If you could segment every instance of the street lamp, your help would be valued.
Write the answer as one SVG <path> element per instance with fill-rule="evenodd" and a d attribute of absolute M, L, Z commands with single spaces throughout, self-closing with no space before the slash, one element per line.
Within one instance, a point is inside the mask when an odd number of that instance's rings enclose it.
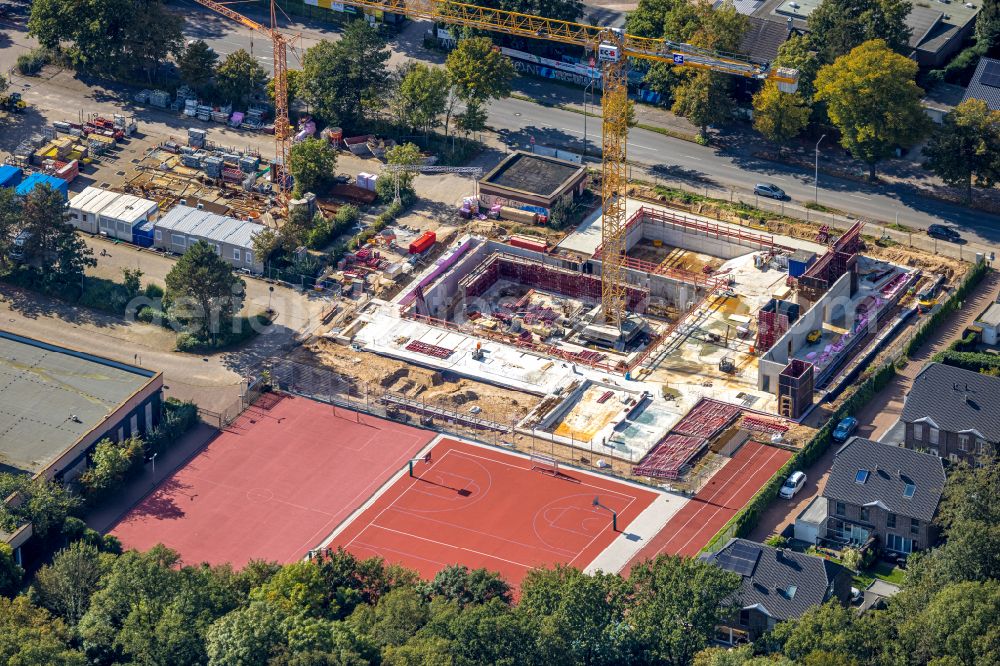
<path fill-rule="evenodd" d="M 814 187 L 814 191 L 815 203 L 819 204 L 818 203 L 818 163 L 819 147 L 821 143 L 825 138 L 827 134 L 823 134 L 817 142 L 815 146 L 815 164 Z"/>

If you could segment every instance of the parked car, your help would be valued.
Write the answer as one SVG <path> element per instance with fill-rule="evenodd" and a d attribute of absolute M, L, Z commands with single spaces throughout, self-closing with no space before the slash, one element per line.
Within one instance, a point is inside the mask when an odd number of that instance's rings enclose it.
<path fill-rule="evenodd" d="M 927 234 L 931 237 L 951 242 L 958 242 L 961 238 L 960 234 L 952 228 L 939 224 L 930 224 L 927 230 Z"/>
<path fill-rule="evenodd" d="M 784 200 L 787 196 L 783 189 L 782 189 L 776 185 L 768 183 L 759 183 L 755 185 L 754 190 L 755 194 L 766 197 L 773 198 L 779 200 Z"/>
<path fill-rule="evenodd" d="M 858 429 L 858 422 L 856 418 L 852 417 L 846 417 L 838 424 L 832 434 L 833 441 L 844 442 Z"/>
<path fill-rule="evenodd" d="M 795 471 L 787 478 L 779 491 L 779 497 L 786 499 L 792 499 L 802 488 L 806 481 L 806 475 L 800 471 Z"/>

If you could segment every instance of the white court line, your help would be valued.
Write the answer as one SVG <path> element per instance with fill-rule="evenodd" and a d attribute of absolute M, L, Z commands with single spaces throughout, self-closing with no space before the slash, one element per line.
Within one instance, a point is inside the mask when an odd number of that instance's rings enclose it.
<path fill-rule="evenodd" d="M 754 480 L 754 475 L 750 474 L 736 490 L 741 490 Z M 684 527 L 701 514 L 701 508 L 699 511 L 692 515 L 678 531 L 682 532 Z M 681 545 L 681 549 L 687 547 L 694 539 L 700 535 L 700 531 L 697 532 Z M 766 462 L 770 462 L 778 453 L 779 449 L 773 449 Z M 712 513 L 710 518 L 714 518 L 724 507 L 716 507 Z M 756 459 L 752 458 L 747 460 L 745 465 L 741 466 L 740 471 Z M 724 488 L 728 489 L 730 486 L 721 484 L 716 494 Z M 706 498 L 706 502 L 709 499 L 715 499 L 715 494 L 710 498 Z M 749 499 L 744 502 L 744 507 L 749 500 Z M 708 520 L 702 521 L 707 524 Z M 764 466 L 761 463 L 760 467 Z M 708 503 L 703 506 L 708 506 Z"/>
<path fill-rule="evenodd" d="M 703 161 L 702 158 L 692 156 L 688 155 L 679 155 L 680 158 L 690 159 L 696 161 Z"/>
<path fill-rule="evenodd" d="M 377 525 L 373 523 L 367 527 L 378 529 L 423 541 L 448 548 L 455 549 L 472 553 L 491 559 L 531 569 L 536 565 L 527 564 L 461 546 L 421 536 L 400 530 Z"/>
<path fill-rule="evenodd" d="M 870 200 L 871 197 L 862 195 L 854 194 L 847 194 L 847 196 L 858 199 L 866 200 Z"/>

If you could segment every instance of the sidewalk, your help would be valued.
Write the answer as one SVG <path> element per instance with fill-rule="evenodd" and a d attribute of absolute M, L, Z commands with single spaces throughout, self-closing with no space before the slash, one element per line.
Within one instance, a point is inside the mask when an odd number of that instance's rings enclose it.
<path fill-rule="evenodd" d="M 915 378 L 933 355 L 961 337 L 963 332 L 988 305 L 995 300 L 1000 289 L 1000 272 L 994 270 L 987 274 L 976 290 L 951 317 L 935 330 L 916 353 L 883 390 L 874 396 L 856 416 L 861 424 L 857 433 L 861 437 L 877 440 L 893 427 L 900 417 L 905 398 Z M 825 486 L 837 445 L 832 443 L 823 456 L 805 471 L 808 479 L 805 488 L 791 501 L 778 499 L 769 506 L 748 538 L 755 541 L 762 541 L 771 535 L 782 532 L 811 501 Z"/>
<path fill-rule="evenodd" d="M 142 472 L 123 487 L 100 507 L 87 511 L 84 520 L 88 526 L 103 534 L 109 532 L 125 514 L 164 480 L 171 475 L 202 449 L 217 434 L 218 430 L 200 422 L 197 426 L 176 443 L 164 454 L 155 460 L 155 474 L 150 463 L 145 464 Z"/>

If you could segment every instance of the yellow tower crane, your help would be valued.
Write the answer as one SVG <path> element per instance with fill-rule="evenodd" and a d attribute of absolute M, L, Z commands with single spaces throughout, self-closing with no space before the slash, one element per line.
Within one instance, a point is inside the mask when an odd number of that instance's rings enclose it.
<path fill-rule="evenodd" d="M 291 131 L 287 103 L 287 47 L 292 38 L 277 30 L 276 6 L 274 0 L 270 2 L 271 26 L 267 27 L 213 0 L 194 0 L 199 4 L 256 31 L 266 35 L 272 41 L 273 53 L 275 119 L 274 124 L 275 148 L 275 160 L 272 169 L 272 182 L 276 184 L 282 206 L 287 205 L 288 183 L 288 171 Z"/>
<path fill-rule="evenodd" d="M 471 27 L 528 38 L 552 41 L 581 46 L 594 51 L 602 67 L 602 254 L 601 258 L 602 312 L 606 323 L 620 330 L 626 315 L 625 236 L 626 218 L 628 107 L 627 84 L 627 58 L 636 58 L 725 73 L 746 78 L 775 81 L 782 92 L 794 92 L 798 85 L 798 71 L 756 62 L 739 55 L 724 54 L 664 39 L 647 38 L 630 35 L 619 29 L 595 26 L 443 0 L 342 0 L 344 5 L 399 14 L 412 19 L 423 19 L 450 25 Z M 272 0 L 272 28 L 268 29 L 210 0 L 195 0 L 201 4 L 270 36 L 274 42 L 276 105 L 284 115 L 280 119 L 276 110 L 276 138 L 279 154 L 288 159 L 288 127 L 284 93 L 287 89 L 286 38 L 274 29 L 274 4 Z M 284 131 L 284 138 L 278 138 L 279 121 Z"/>

